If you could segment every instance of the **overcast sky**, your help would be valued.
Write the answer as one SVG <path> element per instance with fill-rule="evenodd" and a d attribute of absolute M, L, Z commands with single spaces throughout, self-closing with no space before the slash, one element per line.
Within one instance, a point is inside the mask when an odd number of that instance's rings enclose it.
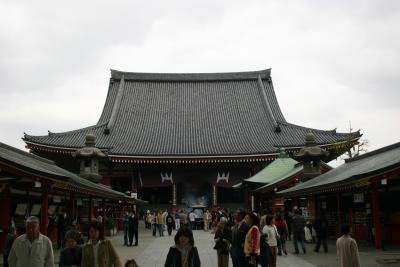
<path fill-rule="evenodd" d="M 2 0 L 0 4 L 0 141 L 21 148 L 25 147 L 21 139 L 23 132 L 35 135 L 46 135 L 47 131 L 62 132 L 92 125 L 97 122 L 106 98 L 111 69 L 139 72 L 215 72 L 248 71 L 272 68 L 272 78 L 279 103 L 287 121 L 308 127 L 349 132 L 349 120 L 355 130 L 360 129 L 370 144 L 371 150 L 400 141 L 400 1 L 265 1 L 208 1 L 204 0 L 166 1 L 32 1 Z"/>

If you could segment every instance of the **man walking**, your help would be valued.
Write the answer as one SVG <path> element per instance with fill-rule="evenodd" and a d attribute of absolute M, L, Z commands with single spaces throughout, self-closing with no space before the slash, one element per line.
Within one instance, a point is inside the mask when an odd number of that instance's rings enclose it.
<path fill-rule="evenodd" d="M 233 267 L 240 267 L 245 266 L 244 244 L 246 235 L 248 230 L 248 226 L 244 223 L 245 212 L 240 210 L 237 210 L 235 216 L 235 220 L 236 224 L 232 227 L 232 242 L 230 250 L 231 257 L 232 259 Z"/>
<path fill-rule="evenodd" d="M 137 214 L 138 213 L 133 212 L 132 217 L 133 215 L 133 234 L 135 238 L 135 242 L 134 246 L 138 246 L 138 232 L 139 222 L 139 218 Z"/>
<path fill-rule="evenodd" d="M 195 219 L 196 217 L 194 212 L 192 211 L 194 210 L 192 210 L 189 215 L 189 218 L 192 231 L 193 230 L 195 230 Z"/>
<path fill-rule="evenodd" d="M 313 226 L 316 232 L 317 241 L 316 246 L 314 250 L 315 252 L 319 252 L 319 250 L 322 242 L 325 254 L 326 253 L 328 252 L 327 240 L 328 234 L 328 222 L 324 214 L 323 214 L 319 217 L 317 217 L 315 221 Z"/>
<path fill-rule="evenodd" d="M 159 237 L 164 236 L 164 232 L 165 218 L 161 210 L 160 209 L 156 218 L 157 227 L 159 231 Z"/>
<path fill-rule="evenodd" d="M 67 213 L 65 209 L 64 208 L 60 214 L 59 214 L 57 223 L 58 235 L 58 241 L 57 239 L 58 249 L 60 249 L 64 247 L 65 232 L 66 233 L 68 225 L 69 225 L 69 219 L 67 215 Z"/>
<path fill-rule="evenodd" d="M 134 212 L 131 212 L 129 216 L 129 228 L 128 232 L 129 236 L 129 246 L 132 246 L 133 244 L 133 240 L 134 236 L 138 236 L 134 234 L 138 231 L 134 229 L 138 227 L 135 227 L 135 217 L 136 217 Z M 136 246 L 137 244 L 137 238 L 136 241 Z"/>
<path fill-rule="evenodd" d="M 305 226 L 305 220 L 303 216 L 301 214 L 301 210 L 297 209 L 294 216 L 293 215 L 292 223 L 293 235 L 293 239 L 295 251 L 296 254 L 299 254 L 298 243 L 299 242 L 302 248 L 304 254 L 306 254 L 306 250 L 304 242 L 305 236 L 304 228 Z"/>
<path fill-rule="evenodd" d="M 175 228 L 177 231 L 180 227 L 180 216 L 179 211 L 176 211 L 175 214 Z"/>
<path fill-rule="evenodd" d="M 123 220 L 123 225 L 124 241 L 124 246 L 128 246 L 129 227 L 129 214 L 127 210 L 124 216 L 122 222 Z"/>
<path fill-rule="evenodd" d="M 32 216 L 27 219 L 26 224 L 26 234 L 21 235 L 15 240 L 11 249 L 10 254 L 8 259 L 8 263 L 10 267 L 54 267 L 54 257 L 53 250 L 51 242 L 47 236 L 41 234 L 39 230 L 39 220 L 36 216 Z"/>
<path fill-rule="evenodd" d="M 180 214 L 179 212 L 180 222 L 181 226 L 187 227 L 189 226 L 188 223 L 188 217 L 186 213 L 184 212 L 186 211 L 181 210 Z"/>

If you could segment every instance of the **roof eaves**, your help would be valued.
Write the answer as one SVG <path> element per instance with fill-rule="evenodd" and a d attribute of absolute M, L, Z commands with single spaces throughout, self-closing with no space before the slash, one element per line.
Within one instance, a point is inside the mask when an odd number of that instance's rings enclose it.
<path fill-rule="evenodd" d="M 389 151 L 400 147 L 400 142 L 398 142 L 391 145 L 387 146 L 381 148 L 364 154 L 356 157 L 347 159 L 345 160 L 345 164 L 349 163 L 363 159 L 373 156 Z"/>
<path fill-rule="evenodd" d="M 328 188 L 335 188 L 343 186 L 348 185 L 358 180 L 365 179 L 369 179 L 379 175 L 383 175 L 383 174 L 393 170 L 400 167 L 400 162 L 394 164 L 381 169 L 371 170 L 373 171 L 357 174 L 351 176 L 335 182 L 316 185 L 314 186 L 304 187 L 304 184 L 300 184 L 294 187 L 278 192 L 277 193 L 283 195 L 297 193 L 295 194 L 311 193 L 322 190 Z M 297 190 L 296 187 L 301 187 Z"/>
<path fill-rule="evenodd" d="M 271 69 L 267 69 L 259 71 L 239 72 L 215 73 L 151 73 L 131 72 L 127 72 L 115 70 L 111 69 L 111 78 L 115 80 L 120 80 L 123 75 L 125 80 L 148 81 L 221 81 L 244 80 L 257 80 L 258 76 L 261 76 L 262 79 L 270 79 Z"/>

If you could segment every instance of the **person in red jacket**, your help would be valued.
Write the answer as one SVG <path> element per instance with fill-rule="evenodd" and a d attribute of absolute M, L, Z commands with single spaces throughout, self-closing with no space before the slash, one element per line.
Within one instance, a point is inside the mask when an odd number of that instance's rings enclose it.
<path fill-rule="evenodd" d="M 275 220 L 275 225 L 277 229 L 278 234 L 280 235 L 280 239 L 278 241 L 278 255 L 282 255 L 282 250 L 287 256 L 286 243 L 286 238 L 288 237 L 289 233 L 288 227 L 286 221 L 280 213 L 278 213 Z"/>

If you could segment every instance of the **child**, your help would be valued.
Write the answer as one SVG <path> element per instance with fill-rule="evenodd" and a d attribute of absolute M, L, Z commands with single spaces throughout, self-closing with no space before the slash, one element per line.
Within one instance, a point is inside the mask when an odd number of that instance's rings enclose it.
<path fill-rule="evenodd" d="M 127 267 L 138 267 L 138 266 L 135 260 L 134 259 L 130 259 L 129 261 L 128 259 L 124 266 Z"/>

